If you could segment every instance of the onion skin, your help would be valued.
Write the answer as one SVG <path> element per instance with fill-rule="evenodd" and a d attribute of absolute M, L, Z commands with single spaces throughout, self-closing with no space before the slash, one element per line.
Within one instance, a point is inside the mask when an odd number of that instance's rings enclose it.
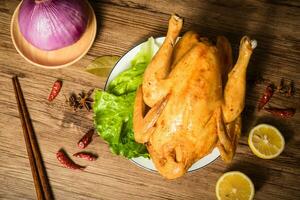
<path fill-rule="evenodd" d="M 57 50 L 73 44 L 78 41 L 86 29 L 88 20 L 87 5 L 85 0 L 23 0 L 22 4 L 21 4 L 18 17 L 20 30 L 25 39 L 34 46 L 45 51 Z"/>

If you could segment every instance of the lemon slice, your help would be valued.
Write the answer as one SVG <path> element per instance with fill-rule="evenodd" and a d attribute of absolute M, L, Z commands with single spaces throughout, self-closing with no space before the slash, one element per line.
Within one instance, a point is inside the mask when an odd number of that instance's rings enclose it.
<path fill-rule="evenodd" d="M 271 159 L 276 157 L 283 151 L 285 143 L 285 141 L 282 135 L 277 128 L 267 124 L 262 124 L 255 126 L 250 132 L 248 139 L 248 143 L 253 153 L 257 156 L 264 159 Z"/>
<path fill-rule="evenodd" d="M 251 180 L 244 174 L 238 171 L 231 171 L 233 172 L 228 172 L 222 175 L 218 180 L 216 186 L 216 195 L 218 200 L 252 200 L 254 196 L 255 191 L 254 186 Z"/>

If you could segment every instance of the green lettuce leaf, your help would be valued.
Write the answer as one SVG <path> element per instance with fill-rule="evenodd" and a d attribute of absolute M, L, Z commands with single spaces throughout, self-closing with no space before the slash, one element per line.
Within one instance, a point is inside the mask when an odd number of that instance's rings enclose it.
<path fill-rule="evenodd" d="M 124 71 L 118 76 L 113 80 L 111 82 L 108 87 L 108 92 L 116 95 L 120 95 L 136 91 L 137 87 L 142 83 L 143 78 L 143 74 L 147 66 L 150 62 L 153 56 L 155 49 L 155 41 L 151 36 L 146 43 L 144 43 L 139 52 L 134 58 L 131 62 L 131 67 Z"/>
<path fill-rule="evenodd" d="M 112 152 L 118 155 L 122 155 L 125 157 L 129 158 L 141 156 L 148 157 L 148 154 L 146 148 L 143 144 L 136 143 L 134 139 L 133 126 L 132 116 L 133 114 L 133 103 L 135 96 L 135 91 L 121 96 L 116 96 L 100 90 L 95 90 L 93 110 L 95 114 L 94 119 L 95 126 L 97 131 L 103 139 L 109 143 Z"/>
<path fill-rule="evenodd" d="M 94 123 L 98 133 L 109 145 L 112 152 L 118 155 L 121 155 L 127 158 L 140 157 L 138 156 L 149 157 L 146 147 L 142 144 L 136 143 L 134 139 L 133 124 L 133 108 L 136 90 L 142 82 L 144 71 L 152 59 L 156 46 L 153 38 L 149 38 L 147 42 L 143 44 L 139 52 L 131 62 L 131 66 L 126 70 L 121 73 L 109 84 L 107 92 L 99 90 L 94 91 L 94 103 L 93 107 L 94 115 Z"/>

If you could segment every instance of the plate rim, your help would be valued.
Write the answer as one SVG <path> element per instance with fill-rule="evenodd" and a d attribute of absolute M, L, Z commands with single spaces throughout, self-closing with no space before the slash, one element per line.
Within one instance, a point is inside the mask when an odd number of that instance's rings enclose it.
<path fill-rule="evenodd" d="M 146 41 L 141 42 L 138 44 L 132 47 L 123 54 L 115 64 L 111 70 L 108 76 L 107 77 L 104 87 L 104 91 L 107 91 L 108 83 L 111 76 L 113 72 L 117 66 L 125 56 L 129 53 L 134 49 L 146 42 L 148 40 L 144 40 Z M 220 156 L 220 153 L 218 149 L 217 149 L 219 155 L 214 158 L 209 162 L 202 166 L 198 168 L 190 170 L 187 170 L 187 174 L 188 173 L 194 172 L 203 168 L 210 164 L 214 163 Z M 132 163 L 141 168 L 151 172 L 158 173 L 158 171 L 157 169 L 155 170 L 148 168 L 141 164 L 131 158 L 132 159 L 126 159 L 128 160 Z M 160 36 L 158 37 L 153 37 L 154 41 L 158 39 L 162 39 L 166 37 L 164 36 Z M 212 153 L 216 147 L 214 147 L 210 153 L 203 157 L 204 158 Z M 155 166 L 153 162 L 150 157 L 149 161 L 150 160 L 153 164 L 154 166 L 155 168 Z M 195 162 L 196 163 L 202 159 L 202 158 Z M 192 167 L 191 165 L 190 169 Z"/>

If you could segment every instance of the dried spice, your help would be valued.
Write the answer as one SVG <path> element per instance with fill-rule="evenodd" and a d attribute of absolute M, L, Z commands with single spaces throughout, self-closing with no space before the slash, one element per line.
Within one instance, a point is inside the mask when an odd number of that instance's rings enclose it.
<path fill-rule="evenodd" d="M 86 93 L 83 90 L 80 94 L 79 92 L 79 99 L 78 97 L 79 103 L 79 109 L 86 108 L 89 112 L 92 108 L 93 99 L 90 97 L 92 94 L 94 89 L 91 90 Z"/>
<path fill-rule="evenodd" d="M 281 91 L 284 85 L 284 79 L 282 79 L 281 78 L 280 83 L 277 87 L 276 89 L 277 91 Z"/>
<path fill-rule="evenodd" d="M 78 143 L 78 147 L 81 149 L 84 149 L 87 145 L 88 147 L 88 144 L 92 141 L 92 137 L 94 134 L 95 130 L 93 128 L 91 129 L 82 137 Z"/>
<path fill-rule="evenodd" d="M 48 97 L 48 101 L 50 101 L 50 102 L 54 100 L 55 98 L 59 93 L 62 87 L 62 81 L 60 80 L 56 80 L 58 81 L 55 81 L 52 87 L 52 89 Z"/>
<path fill-rule="evenodd" d="M 287 96 L 293 96 L 295 94 L 295 90 L 294 81 L 291 81 L 290 86 L 287 93 Z"/>
<path fill-rule="evenodd" d="M 77 95 L 75 93 L 71 93 L 68 99 L 66 99 L 66 101 L 69 105 L 69 106 L 73 108 L 75 112 L 78 108 L 79 106 L 79 103 L 77 99 Z"/>
<path fill-rule="evenodd" d="M 64 150 L 60 149 L 56 154 L 56 156 L 58 160 L 63 166 L 63 167 L 76 170 L 82 170 L 86 167 L 77 164 L 68 157 Z"/>
<path fill-rule="evenodd" d="M 273 96 L 274 90 L 274 86 L 273 84 L 269 84 L 265 90 L 265 91 L 262 97 L 260 98 L 258 106 L 258 110 L 261 110 L 264 106 L 264 105 L 268 103 L 268 102 L 271 98 Z"/>
<path fill-rule="evenodd" d="M 261 77 L 263 76 L 257 75 L 254 77 L 250 77 L 247 79 L 247 83 L 251 85 L 253 84 L 256 85 L 262 84 L 269 85 L 274 85 L 276 92 L 280 92 L 278 93 L 287 97 L 289 97 L 294 96 L 295 92 L 295 87 L 294 82 L 293 80 L 289 81 L 287 81 L 284 79 L 283 78 L 281 79 L 279 84 L 278 85 L 271 81 L 271 80 Z"/>
<path fill-rule="evenodd" d="M 289 118 L 293 116 L 294 116 L 294 115 L 296 111 L 296 109 L 292 108 L 282 108 L 270 107 L 268 108 L 264 108 L 264 111 L 265 109 L 268 113 L 269 112 L 275 116 L 277 116 L 283 118 Z"/>
<path fill-rule="evenodd" d="M 87 159 L 85 160 L 91 161 L 95 161 L 98 157 L 97 155 L 87 152 L 79 152 L 72 155 L 79 158 Z"/>
<path fill-rule="evenodd" d="M 288 97 L 290 97 L 294 95 L 295 94 L 295 90 L 294 81 L 290 81 L 286 82 L 283 78 L 282 80 L 281 78 L 280 83 L 276 88 L 276 89 L 279 93 Z"/>
<path fill-rule="evenodd" d="M 295 88 L 294 83 L 293 81 L 289 81 L 287 82 L 283 79 L 281 79 L 279 85 L 275 85 L 274 83 L 269 83 L 263 95 L 260 99 L 258 105 L 258 110 L 261 110 L 263 107 L 265 111 L 266 111 L 276 116 L 283 118 L 289 118 L 293 116 L 295 114 L 296 110 L 297 109 L 291 108 L 283 108 L 271 107 L 265 108 L 264 107 L 269 101 L 273 95 L 274 92 L 278 92 L 283 95 L 287 97 L 290 97 L 294 95 L 295 93 Z"/>
<path fill-rule="evenodd" d="M 90 111 L 92 108 L 93 99 L 91 98 L 92 92 L 93 94 L 94 89 L 92 89 L 87 92 L 87 93 L 84 91 L 80 92 L 77 96 L 75 93 L 71 93 L 71 94 L 67 100 L 66 101 L 69 105 L 71 107 L 75 110 L 74 111 L 80 110 L 84 108 L 88 111 Z"/>

